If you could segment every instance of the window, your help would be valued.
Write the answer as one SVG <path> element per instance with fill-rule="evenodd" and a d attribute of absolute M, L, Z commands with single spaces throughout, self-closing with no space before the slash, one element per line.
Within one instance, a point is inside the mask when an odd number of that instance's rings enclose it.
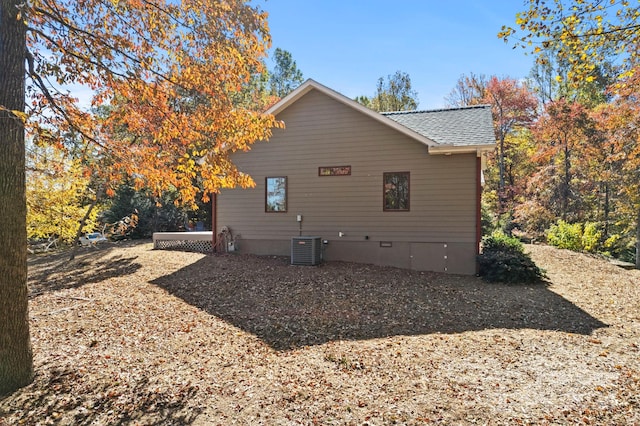
<path fill-rule="evenodd" d="M 383 211 L 409 211 L 410 200 L 409 193 L 410 172 L 390 172 L 383 174 L 383 188 L 384 192 L 383 197 Z"/>
<path fill-rule="evenodd" d="M 287 212 L 287 177 L 266 177 L 265 212 Z"/>

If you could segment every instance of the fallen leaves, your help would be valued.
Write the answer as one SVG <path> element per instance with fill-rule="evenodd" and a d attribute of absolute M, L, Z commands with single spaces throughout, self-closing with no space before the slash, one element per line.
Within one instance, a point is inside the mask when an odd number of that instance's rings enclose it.
<path fill-rule="evenodd" d="M 486 284 L 474 277 L 452 276 L 331 262 L 317 267 L 295 267 L 282 258 L 234 255 L 206 256 L 200 254 L 151 250 L 151 244 L 118 244 L 83 253 L 71 264 L 57 260 L 55 254 L 30 259 L 31 323 L 37 375 L 33 384 L 0 401 L 0 424 L 231 424 L 501 424 L 632 424 L 640 422 L 640 323 L 636 317 L 640 299 L 639 272 L 611 269 L 603 261 L 546 247 L 529 247 L 536 262 L 549 271 L 551 285 L 523 287 Z M 615 298 L 615 308 L 604 301 Z"/>

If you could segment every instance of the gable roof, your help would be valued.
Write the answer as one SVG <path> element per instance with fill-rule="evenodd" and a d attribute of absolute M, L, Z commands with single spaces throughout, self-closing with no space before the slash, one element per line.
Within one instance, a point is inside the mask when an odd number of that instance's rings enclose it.
<path fill-rule="evenodd" d="M 354 109 L 428 146 L 429 152 L 435 154 L 469 153 L 475 151 L 478 155 L 495 147 L 495 137 L 493 131 L 493 124 L 490 106 L 486 105 L 458 108 L 421 111 L 394 112 L 378 113 L 309 78 L 299 87 L 268 109 L 266 113 L 276 115 L 283 111 L 311 90 L 317 90 L 333 99 Z"/>

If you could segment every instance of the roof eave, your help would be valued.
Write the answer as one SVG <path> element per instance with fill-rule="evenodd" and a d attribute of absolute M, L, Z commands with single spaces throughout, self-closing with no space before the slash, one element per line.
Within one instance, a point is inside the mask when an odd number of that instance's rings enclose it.
<path fill-rule="evenodd" d="M 465 145 L 447 145 L 429 146 L 429 153 L 433 155 L 447 155 L 458 154 L 475 153 L 479 156 L 486 152 L 489 152 L 495 149 L 496 143 L 489 144 Z"/>
<path fill-rule="evenodd" d="M 266 113 L 276 116 L 287 108 L 311 90 L 315 89 L 339 102 L 344 104 L 403 134 L 429 147 L 429 150 L 439 145 L 436 142 L 414 131 L 379 113 L 368 108 L 345 96 L 309 78 L 300 86 L 288 95 L 269 108 Z"/>
<path fill-rule="evenodd" d="M 487 169 L 487 154 L 493 151 L 496 145 L 495 143 L 485 144 L 463 146 L 443 145 L 429 148 L 429 155 L 443 155 L 447 156 L 457 154 L 470 154 L 475 153 L 477 157 L 481 159 L 480 166 L 481 170 L 483 171 Z"/>

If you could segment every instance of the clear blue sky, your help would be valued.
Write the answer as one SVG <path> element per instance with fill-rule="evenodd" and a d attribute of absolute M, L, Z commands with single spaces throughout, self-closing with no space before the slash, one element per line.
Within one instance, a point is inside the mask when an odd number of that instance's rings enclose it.
<path fill-rule="evenodd" d="M 269 24 L 274 48 L 278 47 L 290 52 L 305 78 L 311 78 L 351 98 L 360 95 L 373 95 L 378 78 L 393 74 L 398 70 L 408 73 L 417 92 L 420 109 L 440 108 L 445 105 L 444 97 L 448 95 L 461 75 L 472 73 L 520 79 L 527 76 L 533 63 L 533 58 L 520 49 L 514 49 L 496 36 L 502 25 L 514 25 L 516 13 L 525 9 L 523 0 L 260 0 L 252 2 L 269 13 Z"/>

